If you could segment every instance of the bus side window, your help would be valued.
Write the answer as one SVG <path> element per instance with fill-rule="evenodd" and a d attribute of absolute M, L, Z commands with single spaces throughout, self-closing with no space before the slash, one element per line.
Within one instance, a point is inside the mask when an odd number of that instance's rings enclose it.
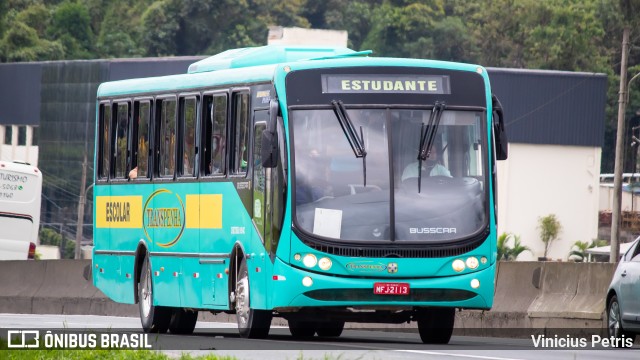
<path fill-rule="evenodd" d="M 248 135 L 249 129 L 248 125 L 249 119 L 249 93 L 234 93 L 233 96 L 233 150 L 232 163 L 231 168 L 234 174 L 246 174 L 248 166 Z"/>
<path fill-rule="evenodd" d="M 101 103 L 100 107 L 99 136 L 97 149 L 98 153 L 97 160 L 98 158 L 97 179 L 107 179 L 109 174 L 110 155 L 109 142 L 109 136 L 112 112 L 110 103 Z"/>
<path fill-rule="evenodd" d="M 144 100 L 134 102 L 134 119 L 132 131 L 132 138 L 134 141 L 132 144 L 132 169 L 136 169 L 136 174 L 129 177 L 132 178 L 149 178 L 149 161 L 150 131 L 151 109 L 151 104 L 149 100 Z"/>
<path fill-rule="evenodd" d="M 214 175 L 224 175 L 226 172 L 226 167 L 225 156 L 226 152 L 227 114 L 227 94 L 216 94 L 204 97 L 203 105 L 202 142 L 203 151 L 201 155 L 201 171 L 205 176 Z"/>
<path fill-rule="evenodd" d="M 130 102 L 121 102 L 117 104 L 116 110 L 117 112 L 115 117 L 114 132 L 115 137 L 112 144 L 113 148 L 112 155 L 113 153 L 114 171 L 114 177 L 117 179 L 124 179 L 128 175 L 127 166 L 129 122 L 130 116 L 129 110 L 130 106 Z"/>
<path fill-rule="evenodd" d="M 160 177 L 173 178 L 176 167 L 176 111 L 177 107 L 176 100 L 172 98 L 168 98 L 157 102 L 156 109 L 158 124 L 158 128 L 156 140 L 157 156 L 157 173 Z"/>
<path fill-rule="evenodd" d="M 179 174 L 180 176 L 191 177 L 195 176 L 196 135 L 197 113 L 197 105 L 198 101 L 197 97 L 180 98 L 180 119 L 179 123 L 181 139 L 181 143 L 180 147 L 182 156 L 180 156 L 180 169 Z"/>

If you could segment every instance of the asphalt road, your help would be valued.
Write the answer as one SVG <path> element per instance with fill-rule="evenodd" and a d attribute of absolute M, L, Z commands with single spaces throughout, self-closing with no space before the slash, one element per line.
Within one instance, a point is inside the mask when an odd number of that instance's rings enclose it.
<path fill-rule="evenodd" d="M 194 356 L 207 354 L 230 355 L 240 359 L 302 359 L 306 360 L 315 359 L 454 359 L 512 360 L 569 359 L 640 359 L 640 347 L 616 350 L 599 348 L 595 349 L 570 349 L 558 350 L 535 348 L 531 339 L 517 339 L 489 338 L 454 336 L 448 346 L 431 346 L 422 344 L 418 334 L 372 330 L 345 330 L 341 337 L 333 339 L 323 339 L 316 337 L 306 340 L 294 340 L 286 327 L 272 327 L 269 337 L 263 340 L 247 340 L 239 337 L 235 324 L 208 322 L 198 322 L 194 335 L 150 335 L 150 342 L 166 353 L 176 357 L 187 352 Z M 0 329 L 41 329 L 45 330 L 64 329 L 68 332 L 72 329 L 91 329 L 96 332 L 110 332 L 132 334 L 141 333 L 140 321 L 136 318 L 84 315 L 0 314 Z"/>

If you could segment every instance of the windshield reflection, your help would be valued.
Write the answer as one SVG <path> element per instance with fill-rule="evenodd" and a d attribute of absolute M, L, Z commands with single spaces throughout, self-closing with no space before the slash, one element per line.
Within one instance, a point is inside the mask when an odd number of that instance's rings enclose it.
<path fill-rule="evenodd" d="M 295 217 L 298 227 L 308 233 L 328 238 L 355 241 L 402 241 L 439 242 L 457 239 L 471 235 L 486 226 L 486 203 L 483 116 L 481 112 L 445 110 L 436 132 L 431 153 L 426 160 L 419 160 L 421 131 L 425 131 L 431 110 L 387 109 L 347 109 L 349 118 L 362 137 L 366 152 L 366 173 L 363 159 L 356 157 L 332 109 L 295 110 L 290 113 L 293 126 L 294 154 Z"/>

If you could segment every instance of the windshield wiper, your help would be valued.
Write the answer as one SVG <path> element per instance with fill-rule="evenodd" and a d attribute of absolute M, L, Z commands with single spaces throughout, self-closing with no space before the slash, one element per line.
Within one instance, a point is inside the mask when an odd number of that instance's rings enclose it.
<path fill-rule="evenodd" d="M 424 123 L 422 123 L 419 148 L 418 159 L 419 166 L 418 171 L 418 191 L 420 194 L 421 188 L 422 162 L 430 157 L 436 133 L 440 122 L 441 116 L 444 111 L 446 106 L 444 102 L 436 101 L 431 113 L 429 119 L 426 129 Z"/>
<path fill-rule="evenodd" d="M 337 118 L 346 137 L 353 151 L 356 158 L 363 158 L 363 177 L 364 185 L 366 188 L 366 157 L 367 153 L 365 147 L 362 126 L 360 128 L 360 135 L 358 135 L 356 128 L 350 119 L 342 101 L 331 100 L 331 103 Z"/>

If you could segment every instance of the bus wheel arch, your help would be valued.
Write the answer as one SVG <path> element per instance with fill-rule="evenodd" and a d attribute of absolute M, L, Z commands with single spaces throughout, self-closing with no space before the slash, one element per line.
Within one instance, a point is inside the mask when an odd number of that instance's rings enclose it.
<path fill-rule="evenodd" d="M 133 273 L 134 275 L 133 279 L 134 279 L 133 283 L 134 303 L 135 304 L 139 302 L 138 287 L 139 281 L 141 274 L 143 265 L 145 258 L 149 256 L 148 249 L 144 241 L 140 241 L 138 245 L 135 253 L 135 257 Z"/>
<path fill-rule="evenodd" d="M 153 295 L 154 291 L 152 269 L 149 256 L 144 256 L 142 264 L 140 277 L 138 281 L 140 285 L 138 286 L 139 308 L 141 322 L 144 332 L 149 333 L 166 333 L 169 328 L 172 315 L 172 308 L 163 306 L 154 305 L 153 300 Z"/>
<path fill-rule="evenodd" d="M 232 251 L 230 256 L 230 260 L 228 272 L 228 277 L 229 281 L 228 286 L 229 310 L 230 309 L 232 313 L 235 309 L 235 297 L 237 280 L 237 276 L 240 264 L 244 261 L 245 255 L 244 249 L 240 243 L 236 243 Z"/>
<path fill-rule="evenodd" d="M 235 288 L 236 316 L 240 336 L 244 338 L 250 338 L 263 339 L 267 337 L 269 332 L 273 313 L 269 310 L 256 309 L 251 306 L 250 285 L 249 273 L 248 269 L 247 258 L 243 258 L 238 267 L 237 279 Z"/>

